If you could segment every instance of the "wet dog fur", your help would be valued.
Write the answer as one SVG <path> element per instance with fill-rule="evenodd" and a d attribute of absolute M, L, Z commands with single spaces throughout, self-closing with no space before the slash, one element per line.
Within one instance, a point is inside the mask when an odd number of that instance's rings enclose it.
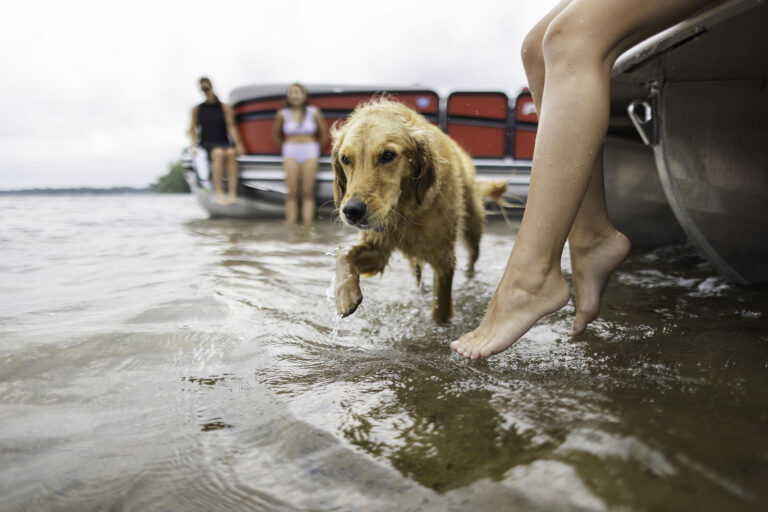
<path fill-rule="evenodd" d="M 455 245 L 461 235 L 469 254 L 467 274 L 472 276 L 478 256 L 485 216 L 482 195 L 497 201 L 506 189 L 506 181 L 475 182 L 475 168 L 469 155 L 453 140 L 419 114 L 401 103 L 384 98 L 377 98 L 357 108 L 343 125 L 332 128 L 333 147 L 331 157 L 334 174 L 334 202 L 343 223 L 361 230 L 360 239 L 352 248 L 339 250 L 336 257 L 335 299 L 338 313 L 345 316 L 353 313 L 363 299 L 358 277 L 382 273 L 394 249 L 399 249 L 408 259 L 419 283 L 423 264 L 430 264 L 434 273 L 432 319 L 438 322 L 447 322 L 453 314 L 451 291 L 456 262 Z"/>

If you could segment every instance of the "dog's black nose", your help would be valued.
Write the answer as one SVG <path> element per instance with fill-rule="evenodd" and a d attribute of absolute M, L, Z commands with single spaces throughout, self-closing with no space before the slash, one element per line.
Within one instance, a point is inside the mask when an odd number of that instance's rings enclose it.
<path fill-rule="evenodd" d="M 367 208 L 365 203 L 357 199 L 351 199 L 347 201 L 342 209 L 343 213 L 348 220 L 353 223 L 357 223 L 363 219 L 366 213 Z"/>

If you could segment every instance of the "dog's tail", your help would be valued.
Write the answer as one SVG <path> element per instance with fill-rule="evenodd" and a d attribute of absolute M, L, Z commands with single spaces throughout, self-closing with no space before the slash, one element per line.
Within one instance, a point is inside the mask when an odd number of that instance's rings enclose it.
<path fill-rule="evenodd" d="M 484 199 L 499 206 L 502 210 L 505 208 L 523 208 L 524 206 L 519 197 L 511 196 L 513 199 L 517 199 L 518 203 L 511 203 L 506 200 L 504 196 L 507 191 L 508 181 L 504 180 L 475 180 L 474 185 Z"/>
<path fill-rule="evenodd" d="M 501 206 L 501 202 L 505 202 L 503 196 L 507 189 L 508 183 L 506 180 L 476 180 L 475 185 L 483 198 L 488 200 Z"/>
<path fill-rule="evenodd" d="M 510 221 L 507 215 L 506 208 L 523 208 L 522 202 L 515 203 L 511 203 L 504 198 L 508 185 L 508 180 L 475 180 L 474 185 L 484 199 L 497 205 L 506 223 L 509 225 Z"/>

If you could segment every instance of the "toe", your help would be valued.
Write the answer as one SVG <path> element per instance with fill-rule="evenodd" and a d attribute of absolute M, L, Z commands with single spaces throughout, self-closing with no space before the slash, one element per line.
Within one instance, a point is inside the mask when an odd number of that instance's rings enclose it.
<path fill-rule="evenodd" d="M 570 336 L 578 336 L 584 331 L 588 324 L 596 319 L 598 314 L 598 307 L 590 307 L 588 308 L 578 308 L 575 315 L 573 325 L 569 333 Z"/>
<path fill-rule="evenodd" d="M 585 318 L 581 315 L 577 313 L 575 318 L 571 329 L 568 336 L 577 336 L 583 333 L 586 327 L 587 322 Z"/>
<path fill-rule="evenodd" d="M 462 336 L 458 339 L 453 341 L 450 345 L 452 349 L 460 353 L 462 353 L 471 345 L 471 341 L 474 337 L 474 331 L 470 331 Z"/>

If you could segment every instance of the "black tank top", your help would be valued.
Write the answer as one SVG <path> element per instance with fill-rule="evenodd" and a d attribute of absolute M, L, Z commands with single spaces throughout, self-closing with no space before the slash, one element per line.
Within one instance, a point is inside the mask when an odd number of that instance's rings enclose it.
<path fill-rule="evenodd" d="M 221 103 L 209 103 L 203 102 L 198 107 L 198 116 L 197 121 L 200 128 L 200 144 L 220 143 L 226 145 L 230 143 L 227 131 L 223 108 Z"/>

